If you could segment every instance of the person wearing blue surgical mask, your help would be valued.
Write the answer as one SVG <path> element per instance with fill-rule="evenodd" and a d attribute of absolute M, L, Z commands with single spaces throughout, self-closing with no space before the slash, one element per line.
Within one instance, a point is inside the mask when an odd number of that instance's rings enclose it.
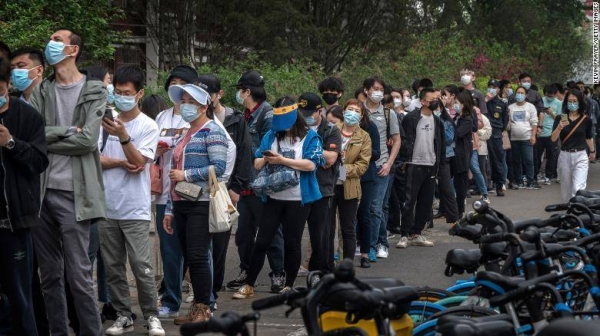
<path fill-rule="evenodd" d="M 12 71 L 11 74 L 11 85 L 17 90 L 21 92 L 21 99 L 27 102 L 30 100 L 33 90 L 38 84 L 42 82 L 45 62 L 43 53 L 39 50 L 34 48 L 27 47 L 16 50 L 12 53 L 11 64 Z"/>
<path fill-rule="evenodd" d="M 521 73 L 519 76 L 519 82 L 520 86 L 524 88 L 526 92 L 525 93 L 525 101 L 534 105 L 538 113 L 542 113 L 544 109 L 544 105 L 542 99 L 542 98 L 538 92 L 532 88 L 532 76 L 528 73 Z M 515 103 L 516 99 L 516 93 L 509 97 L 509 104 Z"/>

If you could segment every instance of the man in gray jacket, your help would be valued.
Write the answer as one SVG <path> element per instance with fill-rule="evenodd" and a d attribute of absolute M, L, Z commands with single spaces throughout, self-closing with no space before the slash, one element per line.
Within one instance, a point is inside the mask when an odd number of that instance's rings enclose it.
<path fill-rule="evenodd" d="M 40 225 L 33 230 L 34 244 L 40 267 L 42 288 L 52 335 L 69 335 L 65 289 L 66 280 L 74 299 L 76 312 L 81 326 L 79 335 L 101 335 L 102 328 L 91 276 L 91 266 L 88 254 L 90 223 L 92 219 L 105 218 L 105 202 L 100 161 L 97 147 L 101 122 L 106 104 L 107 92 L 101 81 L 93 80 L 77 69 L 76 62 L 83 50 L 83 39 L 70 30 L 60 30 L 52 34 L 45 50 L 46 59 L 55 72 L 35 89 L 31 98 L 31 105 L 39 111 L 45 119 L 45 129 L 50 165 L 42 177 L 42 201 Z"/>

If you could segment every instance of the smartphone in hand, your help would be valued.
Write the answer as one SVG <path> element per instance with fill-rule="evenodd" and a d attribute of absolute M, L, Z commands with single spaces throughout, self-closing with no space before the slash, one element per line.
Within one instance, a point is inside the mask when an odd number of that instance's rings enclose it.
<path fill-rule="evenodd" d="M 262 150 L 262 155 L 265 156 L 272 157 L 276 156 L 272 151 L 268 150 L 264 150 L 263 152 Z"/>
<path fill-rule="evenodd" d="M 112 113 L 112 109 L 108 108 L 106 108 L 103 117 L 103 119 L 108 119 L 114 122 L 113 114 Z"/>
<path fill-rule="evenodd" d="M 562 114 L 561 115 L 561 121 L 568 121 L 568 114 L 564 113 Z"/>

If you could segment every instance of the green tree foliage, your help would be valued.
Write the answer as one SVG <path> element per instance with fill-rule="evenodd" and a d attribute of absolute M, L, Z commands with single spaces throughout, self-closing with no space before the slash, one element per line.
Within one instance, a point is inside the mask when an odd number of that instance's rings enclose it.
<path fill-rule="evenodd" d="M 85 62 L 112 59 L 115 49 L 110 45 L 118 40 L 122 35 L 111 30 L 108 23 L 120 17 L 116 8 L 111 6 L 108 1 L 88 0 L 64 0 L 60 1 L 44 0 L 0 0 L 0 38 L 13 49 L 25 46 L 31 46 L 43 49 L 52 33 L 59 28 L 66 28 L 71 29 L 82 35 L 84 39 L 84 51 L 83 58 Z"/>

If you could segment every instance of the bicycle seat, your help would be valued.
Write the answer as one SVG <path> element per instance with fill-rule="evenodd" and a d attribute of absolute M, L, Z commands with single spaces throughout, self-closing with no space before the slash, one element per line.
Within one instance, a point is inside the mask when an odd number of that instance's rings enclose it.
<path fill-rule="evenodd" d="M 438 318 L 436 331 L 444 336 L 449 335 L 483 335 L 487 336 L 492 335 L 514 335 L 514 327 L 512 324 L 509 316 L 505 314 L 472 318 L 462 316 L 450 315 L 442 316 Z M 509 324 L 513 330 L 512 334 L 504 325 L 505 323 Z M 468 332 L 474 329 L 473 326 L 477 326 L 475 334 Z M 455 329 L 459 324 L 464 325 L 457 330 Z M 467 331 L 465 325 L 470 325 L 471 327 Z M 495 331 L 497 327 L 499 331 Z M 491 334 L 489 329 L 492 329 Z"/>
<path fill-rule="evenodd" d="M 492 283 L 500 287 L 505 291 L 509 291 L 518 288 L 520 283 L 524 282 L 526 280 L 522 277 L 510 277 L 494 272 L 486 271 L 482 271 L 477 274 L 475 280 L 476 282 L 487 281 Z"/>
<path fill-rule="evenodd" d="M 479 224 L 473 225 L 455 225 L 450 228 L 449 233 L 451 235 L 456 236 L 467 239 L 472 241 L 477 239 L 481 237 L 481 231 L 483 226 Z"/>
<path fill-rule="evenodd" d="M 462 274 L 465 272 L 469 273 L 473 273 L 477 270 L 480 265 L 480 261 L 482 254 L 480 249 L 471 249 L 467 250 L 461 249 L 453 249 L 448 252 L 446 258 L 446 264 L 451 267 L 453 273 Z"/>
<path fill-rule="evenodd" d="M 553 229 L 553 230 L 545 232 L 541 232 L 541 238 L 543 242 L 548 243 L 554 243 L 559 242 L 570 241 L 580 236 L 577 232 L 569 230 L 562 230 L 562 229 L 557 231 Z"/>
<path fill-rule="evenodd" d="M 596 190 L 592 191 L 588 190 L 579 190 L 576 192 L 576 196 L 580 196 L 588 198 L 600 198 L 600 190 Z"/>
<path fill-rule="evenodd" d="M 487 244 L 483 244 L 481 247 L 481 251 L 483 255 L 489 259 L 499 258 L 504 259 L 508 258 L 508 253 L 506 252 L 506 248 L 508 244 L 505 242 L 499 242 L 497 243 Z"/>
<path fill-rule="evenodd" d="M 513 221 L 513 225 L 515 233 L 519 233 L 525 229 L 530 226 L 534 226 L 542 220 L 541 218 L 531 218 L 529 219 L 528 219 Z"/>
<path fill-rule="evenodd" d="M 584 214 L 577 216 L 580 218 L 584 225 L 588 226 L 591 225 L 591 221 L 590 218 L 588 214 Z M 594 214 L 594 220 L 595 224 L 600 224 L 600 215 Z"/>
<path fill-rule="evenodd" d="M 589 207 L 593 207 L 599 205 L 600 205 L 600 198 L 589 198 L 581 196 L 575 196 L 568 201 L 571 203 L 580 203 L 584 205 Z"/>
<path fill-rule="evenodd" d="M 576 320 L 568 318 L 563 318 L 552 321 L 550 324 L 537 334 L 539 336 L 561 336 L 565 335 L 574 336 L 594 336 L 598 335 L 600 328 L 600 321 L 588 321 Z"/>

